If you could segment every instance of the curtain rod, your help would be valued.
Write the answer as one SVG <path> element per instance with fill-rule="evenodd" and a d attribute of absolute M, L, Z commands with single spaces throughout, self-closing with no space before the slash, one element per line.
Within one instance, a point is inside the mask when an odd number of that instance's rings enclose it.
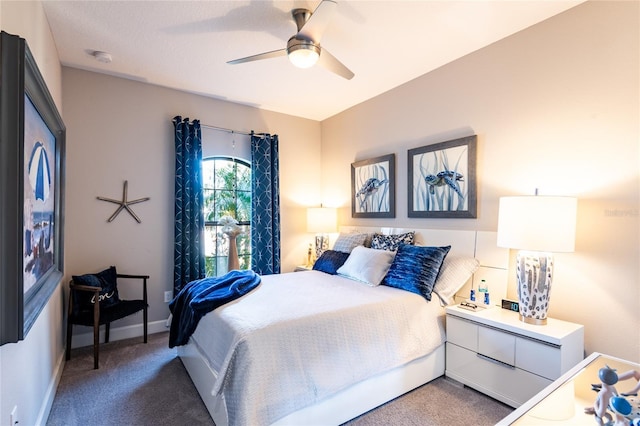
<path fill-rule="evenodd" d="M 243 131 L 239 131 L 220 127 L 201 123 L 200 126 L 203 127 L 215 130 L 222 131 L 230 133 L 235 133 L 244 135 L 251 136 L 252 133 L 248 133 Z M 254 135 L 256 135 L 260 136 L 266 134 L 264 133 L 253 132 Z"/>

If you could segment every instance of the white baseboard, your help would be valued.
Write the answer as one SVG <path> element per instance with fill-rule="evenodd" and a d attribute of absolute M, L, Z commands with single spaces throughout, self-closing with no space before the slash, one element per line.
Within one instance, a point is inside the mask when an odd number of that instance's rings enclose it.
<path fill-rule="evenodd" d="M 112 326 L 110 330 L 110 341 L 114 341 L 143 336 L 143 324 L 133 325 L 115 328 Z M 93 345 L 93 329 L 90 327 L 81 327 L 84 329 L 90 330 L 90 332 L 74 335 L 72 339 L 72 348 L 75 348 Z M 168 331 L 167 320 L 161 320 L 148 323 L 148 334 L 151 334 Z M 101 327 L 99 337 L 100 335 L 100 343 L 104 342 L 104 327 Z"/>
<path fill-rule="evenodd" d="M 55 370 L 48 387 L 37 417 L 36 425 L 46 425 L 52 406 L 65 364 L 65 353 L 63 351 L 58 358 Z"/>

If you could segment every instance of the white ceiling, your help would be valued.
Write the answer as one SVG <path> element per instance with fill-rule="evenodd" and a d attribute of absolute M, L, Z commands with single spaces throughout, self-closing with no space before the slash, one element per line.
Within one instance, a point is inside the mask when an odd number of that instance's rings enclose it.
<path fill-rule="evenodd" d="M 235 65 L 226 64 L 229 60 L 283 48 L 296 29 L 290 10 L 301 7 L 314 10 L 320 0 L 236 1 L 110 1 L 72 1 L 44 0 L 44 8 L 63 65 L 122 77 L 316 120 L 322 120 L 437 68 L 445 64 L 581 3 L 583 0 L 558 0 L 378 1 L 338 0 L 337 10 L 322 39 L 322 45 L 356 74 L 352 80 L 346 80 L 318 66 L 308 69 L 297 69 L 284 57 Z M 98 62 L 90 53 L 94 51 L 108 51 L 114 59 L 108 64 Z"/>

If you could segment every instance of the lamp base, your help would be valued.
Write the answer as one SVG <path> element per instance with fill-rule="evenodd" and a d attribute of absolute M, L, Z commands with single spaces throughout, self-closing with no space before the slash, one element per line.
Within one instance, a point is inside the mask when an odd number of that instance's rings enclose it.
<path fill-rule="evenodd" d="M 526 317 L 521 314 L 519 316 L 520 321 L 528 324 L 537 325 L 545 325 L 547 324 L 547 320 L 546 318 L 542 319 L 538 319 L 529 317 Z"/>
<path fill-rule="evenodd" d="M 547 314 L 549 307 L 550 293 L 552 280 L 553 264 L 553 257 L 551 253 L 542 252 L 520 251 L 517 257 L 517 274 L 520 320 L 526 323 L 536 325 L 545 325 L 547 322 Z"/>
<path fill-rule="evenodd" d="M 315 238 L 315 243 L 316 259 L 320 258 L 323 252 L 327 250 L 329 245 L 329 236 L 326 234 L 318 234 Z"/>

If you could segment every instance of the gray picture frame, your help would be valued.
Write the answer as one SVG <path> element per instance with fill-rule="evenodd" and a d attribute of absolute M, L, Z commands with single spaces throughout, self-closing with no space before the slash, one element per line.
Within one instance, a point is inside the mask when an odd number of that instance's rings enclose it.
<path fill-rule="evenodd" d="M 17 342 L 25 338 L 42 310 L 61 281 L 63 275 L 64 197 L 64 165 L 66 129 L 49 91 L 25 40 L 2 31 L 0 38 L 0 168 L 3 172 L 0 177 L 0 260 L 0 345 Z M 47 158 L 44 174 L 49 176 L 45 199 L 49 200 L 46 215 L 40 211 L 36 219 L 38 230 L 38 252 L 34 251 L 32 238 L 34 227 L 24 219 L 35 217 L 25 196 L 33 187 L 30 165 L 34 162 L 34 142 L 25 144 L 25 127 L 29 136 L 29 129 L 37 128 L 47 134 L 50 139 L 42 156 Z M 25 288 L 25 275 L 34 269 L 34 263 L 39 268 L 32 281 Z M 44 253 L 47 261 L 39 261 Z M 36 201 L 44 195 L 36 195 Z"/>
<path fill-rule="evenodd" d="M 477 193 L 476 170 L 477 136 L 473 135 L 408 150 L 408 217 L 413 218 L 477 218 Z"/>
<path fill-rule="evenodd" d="M 351 164 L 351 201 L 353 218 L 395 218 L 395 153 L 355 162 Z"/>

